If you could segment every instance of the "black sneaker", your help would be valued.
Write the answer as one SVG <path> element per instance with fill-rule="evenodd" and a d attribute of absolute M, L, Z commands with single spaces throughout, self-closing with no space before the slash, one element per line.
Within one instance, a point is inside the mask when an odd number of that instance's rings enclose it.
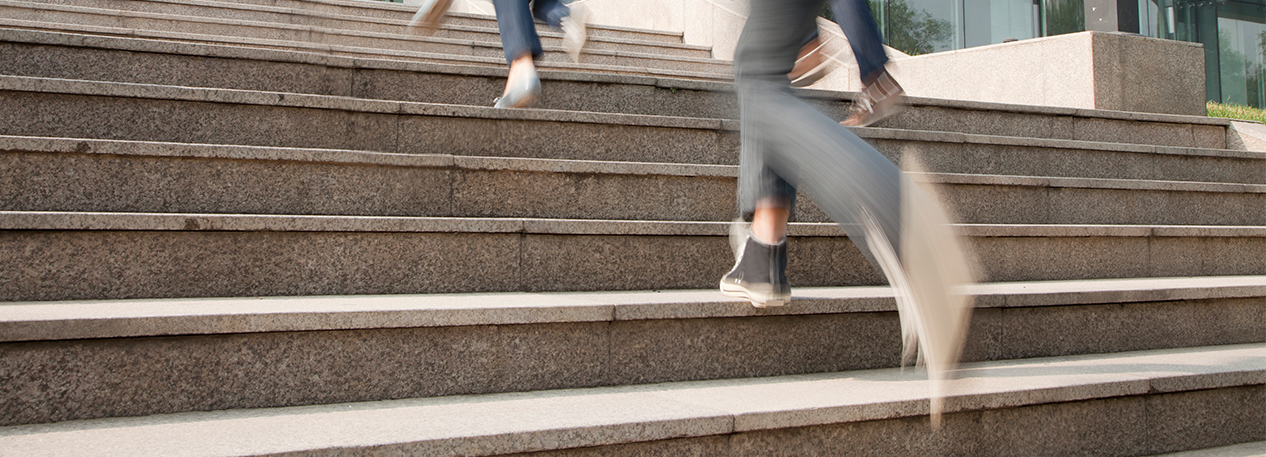
<path fill-rule="evenodd" d="M 736 253 L 737 260 L 734 268 L 721 279 L 720 286 L 723 295 L 749 299 L 756 308 L 783 306 L 790 301 L 790 289 L 785 276 L 787 257 L 787 243 L 785 239 L 777 245 L 770 245 L 762 243 L 749 233 L 741 250 Z"/>

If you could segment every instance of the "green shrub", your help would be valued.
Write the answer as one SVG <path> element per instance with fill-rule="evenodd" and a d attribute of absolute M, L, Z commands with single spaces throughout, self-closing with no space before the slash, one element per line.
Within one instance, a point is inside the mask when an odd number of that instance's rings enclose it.
<path fill-rule="evenodd" d="M 1214 117 L 1253 121 L 1266 124 L 1266 110 L 1258 109 L 1240 105 L 1225 105 L 1214 102 L 1207 102 L 1207 116 Z"/>

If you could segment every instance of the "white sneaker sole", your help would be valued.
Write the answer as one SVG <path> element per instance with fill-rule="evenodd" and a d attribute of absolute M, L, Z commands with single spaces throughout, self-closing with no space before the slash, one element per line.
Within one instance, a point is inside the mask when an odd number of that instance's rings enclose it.
<path fill-rule="evenodd" d="M 720 290 L 724 296 L 748 299 L 755 308 L 779 307 L 787 305 L 790 301 L 790 296 L 773 296 L 775 295 L 751 291 L 741 286 L 720 281 Z"/>

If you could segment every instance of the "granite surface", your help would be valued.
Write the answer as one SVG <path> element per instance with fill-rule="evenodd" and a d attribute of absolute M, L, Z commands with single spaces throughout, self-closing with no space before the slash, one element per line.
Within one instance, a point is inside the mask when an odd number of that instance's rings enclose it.
<path fill-rule="evenodd" d="M 767 439 L 782 434 L 819 433 L 843 426 L 864 426 L 887 420 L 923 422 L 928 389 L 922 373 L 889 369 L 795 376 L 375 402 L 272 409 L 237 410 L 1 428 L 0 441 L 5 448 L 27 452 L 55 449 L 60 452 L 109 449 L 115 456 L 158 452 L 197 455 L 365 450 L 453 455 L 496 455 L 695 437 L 731 436 L 743 448 L 768 449 L 774 441 L 797 447 L 820 441 Z M 1262 408 L 1257 400 L 1265 390 L 1266 368 L 1259 344 L 973 364 L 964 367 L 951 385 L 946 430 L 959 425 L 994 431 L 984 435 L 1012 445 L 984 448 L 1012 450 L 1018 445 L 1045 454 L 1066 439 L 1102 436 L 1110 445 L 1146 447 L 1122 452 L 1143 453 L 1176 446 L 1205 447 L 1236 441 L 1260 441 Z M 1209 433 L 1184 427 L 1194 418 L 1198 424 L 1211 413 L 1179 418 L 1165 410 L 1179 411 L 1193 402 L 1204 402 L 1206 412 L 1220 409 L 1217 404 L 1237 404 L 1243 411 L 1227 418 L 1232 437 L 1210 442 Z M 1154 390 L 1152 383 L 1188 378 L 1222 381 L 1212 390 Z M 1122 431 L 1117 427 L 1183 430 L 1162 440 Z M 355 426 L 330 429 L 329 421 Z M 1050 427 L 1053 422 L 1087 429 Z M 908 443 L 909 434 L 900 434 L 897 443 Z M 852 442 L 830 441 L 847 447 Z"/>

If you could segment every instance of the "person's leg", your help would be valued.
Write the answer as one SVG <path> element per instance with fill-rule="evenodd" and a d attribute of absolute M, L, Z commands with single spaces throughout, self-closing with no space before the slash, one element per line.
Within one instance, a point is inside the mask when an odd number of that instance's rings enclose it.
<path fill-rule="evenodd" d="M 532 6 L 533 15 L 538 19 L 553 27 L 560 27 L 564 18 L 571 13 L 569 7 L 558 0 L 534 0 Z"/>
<path fill-rule="evenodd" d="M 510 68 L 506 86 L 502 96 L 496 102 L 496 107 L 520 107 L 525 106 L 538 96 L 540 91 L 540 83 L 534 67 L 533 58 L 543 53 L 539 37 L 536 32 L 528 0 L 493 0 L 506 60 Z"/>
<path fill-rule="evenodd" d="M 859 68 L 859 74 L 863 82 L 873 78 L 876 72 L 882 70 L 889 59 L 884 51 L 882 37 L 867 0 L 830 0 L 829 3 L 835 18 L 848 40 Z"/>
<path fill-rule="evenodd" d="M 793 186 L 799 185 L 813 195 L 815 203 L 847 232 L 858 249 L 881 268 L 895 290 L 907 355 L 918 349 L 934 381 L 940 381 L 959 356 L 970 311 L 969 301 L 955 289 L 970 279 L 965 259 L 943 213 L 931 198 L 908 180 L 892 162 L 845 128 L 792 95 L 785 76 L 822 0 L 752 0 L 751 11 L 735 56 L 736 88 L 740 102 L 741 160 L 757 157 L 761 171 L 750 176 L 773 175 Z M 939 383 L 933 382 L 932 412 L 936 421 L 940 410 Z M 740 189 L 740 195 L 760 197 L 759 192 Z M 759 206 L 760 199 L 741 203 Z"/>
<path fill-rule="evenodd" d="M 539 37 L 536 32 L 532 14 L 529 8 L 529 0 L 493 0 L 493 2 L 504 52 L 507 63 L 512 65 L 514 61 L 524 56 L 540 56 L 543 52 Z"/>
<path fill-rule="evenodd" d="M 896 166 L 855 135 L 791 94 L 785 75 L 794 64 L 794 57 L 803 40 L 815 26 L 813 12 L 819 11 L 824 0 L 753 0 L 751 15 L 740 40 L 735 62 L 737 91 L 740 103 L 740 128 L 742 140 L 741 171 L 745 185 L 740 185 L 740 210 L 749 215 L 761 199 L 778 195 L 797 185 L 809 186 L 820 207 L 824 200 L 834 204 L 824 210 L 859 240 L 865 253 L 865 238 L 856 225 L 859 204 L 866 206 L 891 240 L 896 240 L 898 220 L 898 185 L 900 173 Z"/>

